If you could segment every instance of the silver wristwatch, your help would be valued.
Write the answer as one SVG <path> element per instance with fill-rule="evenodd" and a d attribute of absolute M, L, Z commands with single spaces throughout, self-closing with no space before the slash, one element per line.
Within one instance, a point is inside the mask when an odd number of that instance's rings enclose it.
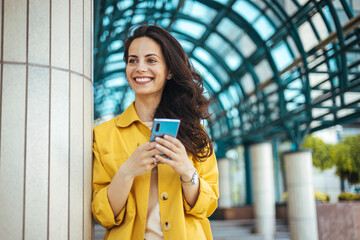
<path fill-rule="evenodd" d="M 192 177 L 191 181 L 189 181 L 187 182 L 182 180 L 181 176 L 180 175 L 180 179 L 183 185 L 189 186 L 190 185 L 194 185 L 198 183 L 199 179 L 198 174 L 196 168 L 195 171 Z"/>

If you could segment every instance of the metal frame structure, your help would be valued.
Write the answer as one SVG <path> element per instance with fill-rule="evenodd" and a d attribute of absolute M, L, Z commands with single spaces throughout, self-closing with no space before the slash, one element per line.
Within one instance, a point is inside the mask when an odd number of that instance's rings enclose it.
<path fill-rule="evenodd" d="M 213 140 L 217 143 L 219 151 L 239 144 L 256 142 L 274 138 L 291 140 L 298 150 L 306 134 L 338 124 L 358 121 L 360 114 L 360 21 L 359 10 L 353 9 L 349 1 L 313 0 L 306 1 L 290 0 L 259 0 L 255 1 L 243 0 L 220 0 L 216 1 L 202 0 L 164 0 L 160 1 L 120 0 L 97 0 L 95 4 L 94 44 L 95 120 L 120 114 L 134 98 L 124 75 L 126 64 L 122 62 L 123 42 L 127 33 L 132 26 L 141 22 L 155 22 L 169 31 L 180 41 L 192 62 L 202 75 L 206 89 L 214 100 L 210 107 L 216 125 L 207 128 Z"/>

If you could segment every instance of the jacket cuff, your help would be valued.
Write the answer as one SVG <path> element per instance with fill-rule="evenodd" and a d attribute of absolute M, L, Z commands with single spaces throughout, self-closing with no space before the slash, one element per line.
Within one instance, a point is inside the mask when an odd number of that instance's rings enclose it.
<path fill-rule="evenodd" d="M 100 190 L 96 195 L 92 204 L 92 209 L 95 220 L 105 228 L 109 229 L 110 228 L 120 225 L 124 218 L 125 210 L 126 205 L 124 207 L 119 214 L 115 217 L 111 207 L 108 199 L 107 192 L 108 186 Z"/>
<path fill-rule="evenodd" d="M 188 204 L 184 196 L 183 197 L 183 202 L 186 215 L 187 214 L 192 215 L 200 219 L 202 219 L 206 218 L 206 213 L 209 207 L 210 202 L 212 198 L 216 199 L 216 197 L 213 191 L 213 190 L 207 182 L 201 178 L 199 178 L 199 194 L 196 202 L 194 206 L 192 207 Z"/>

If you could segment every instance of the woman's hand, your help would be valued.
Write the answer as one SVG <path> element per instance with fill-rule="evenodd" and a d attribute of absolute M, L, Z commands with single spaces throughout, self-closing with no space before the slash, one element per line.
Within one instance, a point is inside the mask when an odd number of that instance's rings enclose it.
<path fill-rule="evenodd" d="M 174 171 L 178 173 L 183 181 L 190 181 L 194 173 L 194 168 L 193 164 L 189 158 L 188 158 L 186 150 L 183 144 L 177 139 L 171 136 L 165 135 L 164 138 L 157 137 L 155 140 L 157 144 L 156 145 L 156 149 L 160 152 L 164 153 L 164 155 L 155 155 L 155 156 L 159 163 L 167 164 L 174 169 Z M 169 157 L 170 159 L 166 158 Z"/>
<path fill-rule="evenodd" d="M 107 191 L 109 202 L 115 216 L 117 216 L 124 207 L 128 197 L 135 177 L 143 174 L 149 171 L 157 165 L 153 163 L 157 160 L 153 157 L 160 152 L 155 148 L 156 144 L 155 142 L 144 144 L 136 148 L 136 149 L 129 158 L 129 159 L 122 164 L 115 175 L 110 184 Z"/>
<path fill-rule="evenodd" d="M 125 163 L 121 166 L 119 170 L 123 172 L 123 174 L 130 178 L 134 178 L 138 176 L 142 175 L 149 171 L 156 166 L 155 161 L 157 164 L 157 160 L 154 157 L 155 155 L 160 153 L 156 148 L 156 143 L 154 142 L 148 142 L 136 148 L 136 149 Z"/>

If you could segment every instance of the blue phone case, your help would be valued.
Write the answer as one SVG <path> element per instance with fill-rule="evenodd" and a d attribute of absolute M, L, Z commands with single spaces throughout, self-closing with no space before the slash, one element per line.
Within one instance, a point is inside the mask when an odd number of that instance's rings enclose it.
<path fill-rule="evenodd" d="M 155 118 L 151 134 L 150 141 L 151 142 L 155 141 L 155 138 L 158 137 L 162 137 L 165 135 L 169 135 L 176 138 L 178 131 L 180 123 L 180 120 L 178 119 L 171 119 L 159 118 Z"/>

